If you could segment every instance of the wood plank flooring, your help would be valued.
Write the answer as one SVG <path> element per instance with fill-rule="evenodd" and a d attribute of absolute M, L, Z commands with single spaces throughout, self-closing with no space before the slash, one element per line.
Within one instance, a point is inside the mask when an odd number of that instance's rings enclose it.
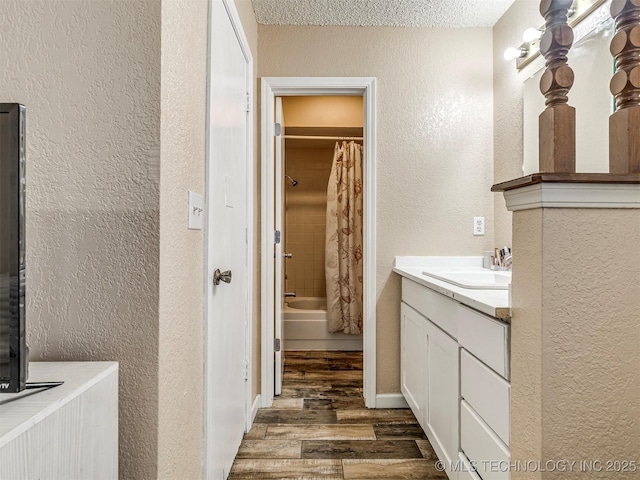
<path fill-rule="evenodd" d="M 446 474 L 435 469 L 436 455 L 410 410 L 386 409 L 365 409 L 362 393 L 362 352 L 301 351 L 286 353 L 282 395 L 275 400 L 272 408 L 260 410 L 251 431 L 245 436 L 230 473 L 230 480 L 269 479 L 292 480 L 338 479 L 353 480 L 447 479 Z"/>

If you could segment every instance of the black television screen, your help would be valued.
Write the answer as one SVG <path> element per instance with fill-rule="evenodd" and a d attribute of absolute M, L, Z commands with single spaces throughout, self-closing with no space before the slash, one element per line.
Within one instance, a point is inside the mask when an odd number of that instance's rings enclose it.
<path fill-rule="evenodd" d="M 26 188 L 25 165 L 25 107 L 16 103 L 0 103 L 0 393 L 14 393 L 24 389 L 27 375 L 27 349 L 25 341 L 25 198 Z"/>

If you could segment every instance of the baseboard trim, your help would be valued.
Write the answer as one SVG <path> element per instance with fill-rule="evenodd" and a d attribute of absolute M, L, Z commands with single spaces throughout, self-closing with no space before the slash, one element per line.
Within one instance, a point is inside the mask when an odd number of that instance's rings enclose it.
<path fill-rule="evenodd" d="M 391 394 L 377 394 L 375 402 L 375 408 L 387 408 L 391 409 L 398 408 L 410 408 L 404 397 L 401 393 L 393 393 Z"/>
<path fill-rule="evenodd" d="M 255 419 L 259 409 L 261 406 L 261 395 L 257 394 L 252 405 L 250 416 L 250 425 L 253 425 Z"/>

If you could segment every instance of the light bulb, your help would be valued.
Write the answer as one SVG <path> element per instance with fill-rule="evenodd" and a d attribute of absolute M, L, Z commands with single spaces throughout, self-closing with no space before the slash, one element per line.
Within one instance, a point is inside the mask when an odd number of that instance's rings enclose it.
<path fill-rule="evenodd" d="M 522 38 L 525 43 L 530 43 L 541 38 L 542 34 L 542 31 L 532 27 L 533 28 L 529 28 L 523 32 Z"/>
<path fill-rule="evenodd" d="M 526 53 L 526 50 L 514 47 L 510 47 L 505 50 L 504 55 L 504 59 L 508 61 L 523 57 Z"/>

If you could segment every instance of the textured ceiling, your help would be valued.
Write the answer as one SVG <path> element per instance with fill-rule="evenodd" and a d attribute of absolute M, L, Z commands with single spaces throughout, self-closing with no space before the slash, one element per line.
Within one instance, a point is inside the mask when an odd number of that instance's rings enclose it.
<path fill-rule="evenodd" d="M 418 27 L 492 27 L 515 0 L 252 0 L 258 23 L 272 25 L 320 25 Z"/>

